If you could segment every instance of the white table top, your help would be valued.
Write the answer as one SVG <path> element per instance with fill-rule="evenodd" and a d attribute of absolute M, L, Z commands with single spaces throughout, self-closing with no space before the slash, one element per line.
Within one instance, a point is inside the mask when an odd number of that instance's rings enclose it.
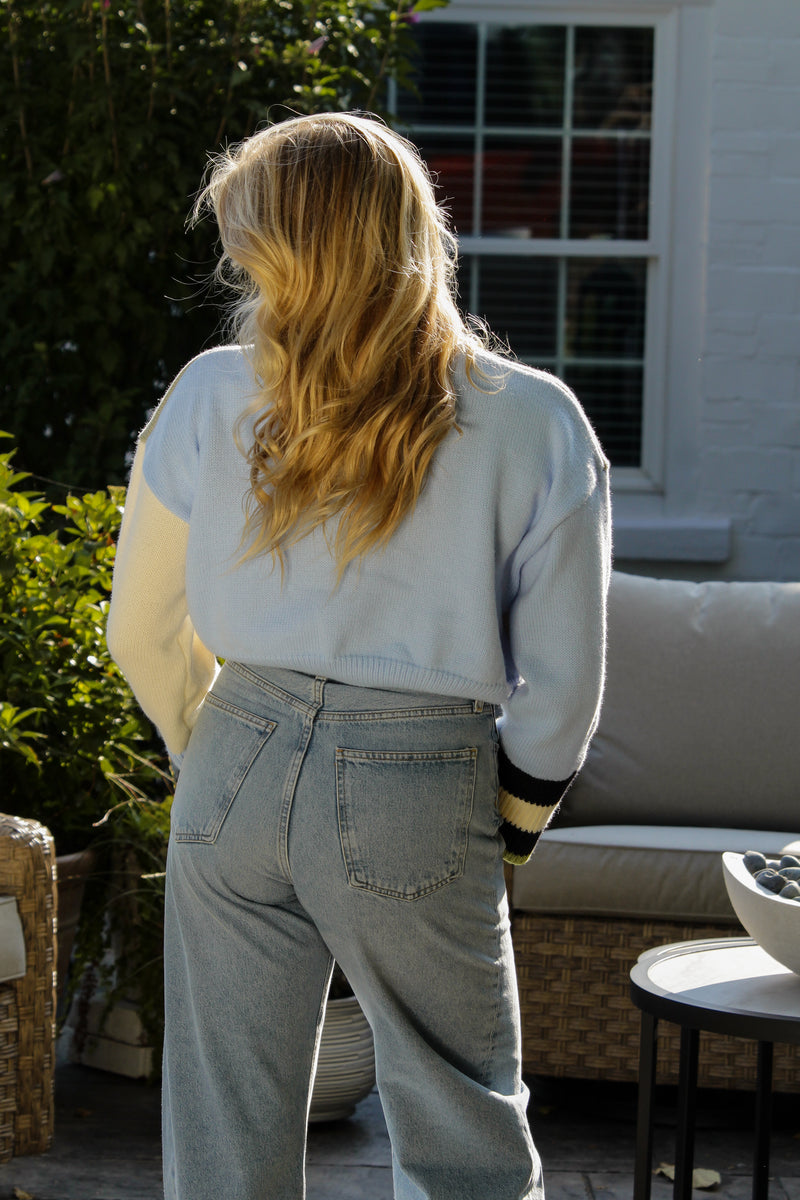
<path fill-rule="evenodd" d="M 631 981 L 646 993 L 693 1008 L 745 1017 L 798 1021 L 798 1038 L 800 1042 L 800 976 L 777 962 L 750 938 L 721 938 L 676 943 L 646 951 L 631 971 Z"/>

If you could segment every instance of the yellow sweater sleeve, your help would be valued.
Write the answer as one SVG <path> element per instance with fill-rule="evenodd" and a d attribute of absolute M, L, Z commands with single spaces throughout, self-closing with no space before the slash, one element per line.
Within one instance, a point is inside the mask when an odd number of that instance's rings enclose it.
<path fill-rule="evenodd" d="M 185 564 L 189 525 L 169 511 L 149 489 L 143 474 L 144 441 L 140 443 L 134 461 L 116 555 L 112 594 L 107 627 L 107 641 L 110 652 L 130 684 L 140 706 L 158 728 L 172 757 L 184 752 L 201 705 L 219 670 L 217 661 L 197 635 L 188 612 L 185 587 Z"/>

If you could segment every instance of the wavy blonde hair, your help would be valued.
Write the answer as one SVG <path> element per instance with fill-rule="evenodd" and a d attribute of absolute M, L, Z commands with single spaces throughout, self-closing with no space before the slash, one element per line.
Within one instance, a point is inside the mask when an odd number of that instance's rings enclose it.
<path fill-rule="evenodd" d="M 464 322 L 454 302 L 455 241 L 445 214 L 436 204 L 430 177 L 414 146 L 373 118 L 343 112 L 295 118 L 267 128 L 215 158 L 195 207 L 195 219 L 209 207 L 217 219 L 223 251 L 216 274 L 240 293 L 232 321 L 239 341 L 248 351 L 263 391 L 255 402 L 254 443 L 245 449 L 252 483 L 246 500 L 245 557 L 269 552 L 284 565 L 283 550 L 312 530 L 337 518 L 335 535 L 329 542 L 341 576 L 348 563 L 384 545 L 418 501 L 437 446 L 457 425 L 451 369 L 455 353 L 463 351 L 472 372 L 480 339 Z"/>

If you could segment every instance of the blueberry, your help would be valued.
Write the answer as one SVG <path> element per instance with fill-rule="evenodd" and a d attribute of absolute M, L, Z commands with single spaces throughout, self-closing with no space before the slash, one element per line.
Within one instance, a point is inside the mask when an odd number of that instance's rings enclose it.
<path fill-rule="evenodd" d="M 764 870 L 767 865 L 766 858 L 762 853 L 752 850 L 748 850 L 743 856 L 743 860 L 744 864 L 750 873 L 754 875 L 759 871 Z"/>
<path fill-rule="evenodd" d="M 788 866 L 780 867 L 779 873 L 782 877 L 788 880 L 796 881 L 800 880 L 800 867 Z"/>
<path fill-rule="evenodd" d="M 781 857 L 780 862 L 780 868 L 796 868 L 800 869 L 800 859 L 794 855 L 789 854 Z"/>
<path fill-rule="evenodd" d="M 787 899 L 796 899 L 800 898 L 800 885 L 795 882 L 788 882 L 778 894 Z"/>

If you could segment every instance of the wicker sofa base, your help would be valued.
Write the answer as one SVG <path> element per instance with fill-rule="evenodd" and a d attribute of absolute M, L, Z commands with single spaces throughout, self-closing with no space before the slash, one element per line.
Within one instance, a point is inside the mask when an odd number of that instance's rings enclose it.
<path fill-rule="evenodd" d="M 522 1018 L 523 1066 L 525 1074 L 616 1081 L 635 1081 L 638 1077 L 640 1014 L 630 998 L 629 969 L 643 951 L 659 945 L 696 938 L 742 936 L 738 927 L 591 918 L 569 918 L 514 912 L 512 923 Z M 747 1040 L 705 1033 L 700 1036 L 699 1086 L 753 1089 L 756 1076 L 756 1043 Z M 663 1021 L 659 1023 L 657 1083 L 677 1084 L 680 1034 L 678 1026 Z M 800 1091 L 800 1046 L 775 1045 L 773 1089 L 786 1092 Z"/>

